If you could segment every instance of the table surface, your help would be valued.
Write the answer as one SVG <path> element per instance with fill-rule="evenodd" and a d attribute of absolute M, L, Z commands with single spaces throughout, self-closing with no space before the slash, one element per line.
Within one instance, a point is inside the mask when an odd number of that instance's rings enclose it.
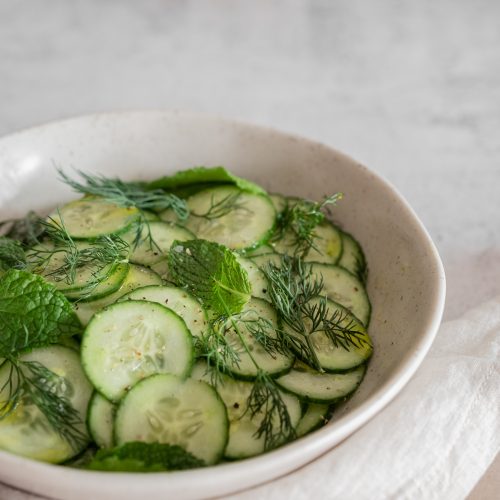
<path fill-rule="evenodd" d="M 500 185 L 500 3 L 496 0 L 421 0 L 343 1 L 331 0 L 204 0 L 105 1 L 99 0 L 0 0 L 0 135 L 51 120 L 98 111 L 141 108 L 171 108 L 213 113 L 279 128 L 313 138 L 350 154 L 392 182 L 412 205 L 432 236 L 444 261 L 448 285 L 445 319 L 453 319 L 469 308 L 500 294 L 500 197 L 498 193 Z M 499 490 L 500 464 L 499 459 L 472 493 L 474 500 L 492 498 Z"/>

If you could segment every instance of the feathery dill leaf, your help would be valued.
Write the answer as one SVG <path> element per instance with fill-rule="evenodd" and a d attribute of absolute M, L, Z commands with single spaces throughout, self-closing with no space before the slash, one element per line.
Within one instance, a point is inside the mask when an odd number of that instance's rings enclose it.
<path fill-rule="evenodd" d="M 58 211 L 58 220 L 51 218 L 43 223 L 48 244 L 41 244 L 33 248 L 29 254 L 29 262 L 34 269 L 45 270 L 54 256 L 62 256 L 61 265 L 44 273 L 44 275 L 51 278 L 55 281 L 63 281 L 69 285 L 75 283 L 77 272 L 84 267 L 90 270 L 92 278 L 82 290 L 82 297 L 91 293 L 100 283 L 108 278 L 115 270 L 114 264 L 128 262 L 129 244 L 117 235 L 109 235 L 101 236 L 91 243 L 86 245 L 75 242 L 65 227 L 64 220 Z"/>
<path fill-rule="evenodd" d="M 294 439 L 296 435 L 287 407 L 275 382 L 265 371 L 259 370 L 250 395 L 248 399 L 246 412 L 248 412 L 252 418 L 263 415 L 262 420 L 255 434 L 256 439 L 264 436 L 265 444 L 265 449 L 269 450 Z"/>
<path fill-rule="evenodd" d="M 78 175 L 82 178 L 83 182 L 80 182 L 69 177 L 62 169 L 58 169 L 59 176 L 63 182 L 73 188 L 73 190 L 82 194 L 96 195 L 104 198 L 108 201 L 124 207 L 135 207 L 142 211 L 147 210 L 160 211 L 168 209 L 172 209 L 176 215 L 180 220 L 184 220 L 188 217 L 189 212 L 185 201 L 173 194 L 167 193 L 161 189 L 148 189 L 142 184 L 138 182 L 126 182 L 116 178 L 111 178 L 99 175 L 90 175 L 81 171 L 77 171 Z"/>
<path fill-rule="evenodd" d="M 294 348 L 306 362 L 321 372 L 323 371 L 313 345 L 311 336 L 317 332 L 323 332 L 330 340 L 335 347 L 339 346 L 349 351 L 350 347 L 360 347 L 368 342 L 364 333 L 352 319 L 349 313 L 329 309 L 326 297 L 321 296 L 323 289 L 323 280 L 313 275 L 311 266 L 303 261 L 299 256 L 291 257 L 284 255 L 278 267 L 271 263 L 263 270 L 269 285 L 268 289 L 269 297 L 283 323 L 293 331 L 296 335 L 287 334 L 286 330 L 281 330 L 281 341 L 285 346 Z"/>
<path fill-rule="evenodd" d="M 216 202 L 214 197 L 212 194 L 210 205 L 206 212 L 202 213 L 191 212 L 192 216 L 209 220 L 221 218 L 236 210 L 251 212 L 245 205 L 239 202 L 242 193 L 239 191 L 227 195 Z"/>
<path fill-rule="evenodd" d="M 276 231 L 273 240 L 276 241 L 282 239 L 286 233 L 291 233 L 293 237 L 293 243 L 295 247 L 295 255 L 305 256 L 310 249 L 315 247 L 314 240 L 316 236 L 314 229 L 325 220 L 324 210 L 329 206 L 335 205 L 343 197 L 343 193 L 337 193 L 328 197 L 321 202 L 315 202 L 304 199 L 287 203 L 285 209 L 279 217 Z"/>

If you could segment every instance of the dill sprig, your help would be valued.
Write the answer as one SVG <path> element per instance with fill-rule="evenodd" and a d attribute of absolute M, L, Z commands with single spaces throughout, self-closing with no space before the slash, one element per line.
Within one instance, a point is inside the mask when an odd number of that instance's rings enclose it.
<path fill-rule="evenodd" d="M 239 202 L 242 192 L 237 192 L 229 194 L 217 201 L 212 194 L 210 205 L 206 211 L 202 213 L 191 212 L 192 216 L 209 220 L 221 218 L 236 210 L 251 212 L 244 204 Z"/>
<path fill-rule="evenodd" d="M 223 317 L 219 317 L 212 322 L 207 332 L 201 337 L 197 337 L 195 341 L 195 346 L 196 352 L 207 360 L 208 365 L 215 369 L 210 371 L 212 384 L 216 387 L 219 383 L 221 374 L 230 374 L 229 366 L 239 366 L 240 360 L 240 355 L 244 352 L 239 350 L 226 338 L 227 326 L 227 318 Z"/>
<path fill-rule="evenodd" d="M 290 233 L 293 237 L 293 242 L 295 255 L 305 256 L 311 248 L 317 249 L 314 242 L 316 237 L 315 228 L 324 221 L 325 217 L 324 210 L 329 206 L 333 206 L 343 197 L 343 193 L 337 193 L 327 197 L 321 202 L 316 202 L 304 199 L 293 201 L 288 201 L 284 210 L 278 217 L 278 222 L 276 231 L 272 239 L 274 241 L 282 239 L 286 233 Z"/>
<path fill-rule="evenodd" d="M 67 381 L 38 362 L 34 361 L 20 361 L 16 359 L 4 359 L 0 367 L 4 367 L 8 364 L 9 375 L 5 383 L 0 389 L 0 395 L 6 390 L 6 399 L 0 403 L 0 420 L 8 416 L 22 402 L 27 405 L 34 404 L 46 418 L 51 428 L 55 431 L 75 450 L 80 449 L 82 444 L 86 442 L 86 436 L 80 427 L 83 423 L 78 412 L 65 395 L 61 395 L 66 386 Z"/>
<path fill-rule="evenodd" d="M 57 169 L 61 180 L 68 185 L 75 191 L 83 194 L 99 196 L 114 204 L 124 207 L 134 207 L 142 211 L 146 210 L 159 211 L 168 209 L 172 209 L 176 215 L 180 220 L 184 220 L 188 217 L 189 213 L 186 202 L 172 193 L 167 193 L 161 189 L 154 189 L 150 190 L 144 187 L 141 183 L 135 182 L 125 182 L 116 178 L 110 178 L 99 175 L 90 175 L 79 170 L 77 170 L 78 175 L 83 179 L 83 183 L 73 179 L 66 175 L 62 169 Z"/>
<path fill-rule="evenodd" d="M 291 257 L 283 255 L 279 266 L 270 263 L 264 270 L 269 285 L 268 289 L 269 297 L 281 320 L 295 335 L 291 335 L 284 329 L 280 330 L 280 339 L 286 348 L 293 347 L 308 364 L 323 372 L 312 341 L 312 335 L 319 332 L 323 332 L 335 347 L 341 347 L 348 351 L 352 347 L 360 347 L 368 342 L 363 332 L 352 318 L 349 313 L 329 308 L 327 298 L 321 295 L 323 290 L 323 280 L 313 275 L 311 266 L 303 261 L 299 256 Z"/>
<path fill-rule="evenodd" d="M 116 178 L 110 178 L 99 175 L 90 175 L 79 170 L 77 172 L 84 182 L 80 182 L 71 178 L 61 169 L 57 169 L 61 180 L 68 185 L 75 191 L 81 194 L 99 196 L 116 205 L 124 207 L 133 207 L 139 210 L 139 216 L 135 222 L 135 234 L 132 245 L 135 250 L 143 241 L 147 241 L 151 249 L 160 249 L 152 236 L 151 230 L 146 211 L 159 211 L 171 209 L 179 220 L 184 221 L 189 216 L 189 212 L 186 201 L 171 193 L 167 193 L 161 189 L 147 189 L 143 184 L 136 182 L 125 182 Z"/>
<path fill-rule="evenodd" d="M 110 277 L 115 270 L 115 264 L 128 262 L 129 244 L 117 235 L 107 235 L 99 237 L 95 241 L 88 245 L 77 244 L 70 235 L 59 212 L 58 219 L 50 218 L 42 223 L 48 243 L 36 246 L 30 251 L 29 261 L 35 269 L 46 270 L 54 256 L 62 254 L 61 265 L 49 270 L 44 274 L 58 282 L 63 281 L 69 285 L 74 284 L 79 270 L 85 268 L 90 270 L 91 278 L 80 292 L 82 297 L 88 296 L 100 283 Z"/>
<path fill-rule="evenodd" d="M 250 413 L 251 418 L 258 416 L 263 415 L 262 420 L 255 434 L 256 439 L 264 436 L 265 444 L 265 449 L 269 450 L 296 438 L 296 433 L 291 421 L 287 407 L 275 382 L 265 371 L 259 370 L 253 385 L 251 393 L 248 399 L 246 412 Z"/>

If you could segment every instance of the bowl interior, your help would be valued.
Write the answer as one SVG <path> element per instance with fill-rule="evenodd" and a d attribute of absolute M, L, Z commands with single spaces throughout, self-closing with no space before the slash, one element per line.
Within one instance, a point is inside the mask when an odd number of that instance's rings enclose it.
<path fill-rule="evenodd" d="M 55 497 L 74 498 L 133 498 L 137 484 L 152 498 L 160 497 L 164 485 L 180 496 L 218 495 L 267 480 L 287 472 L 311 460 L 349 435 L 378 411 L 401 389 L 417 368 L 431 344 L 442 316 L 445 289 L 443 269 L 435 248 L 423 227 L 409 206 L 387 182 L 346 156 L 315 142 L 266 129 L 216 118 L 173 112 L 133 112 L 89 116 L 51 124 L 14 134 L 0 140 L 0 220 L 23 215 L 30 209 L 46 212 L 60 202 L 75 197 L 68 188 L 57 180 L 56 166 L 69 170 L 73 168 L 128 179 L 150 179 L 197 165 L 223 165 L 235 173 L 260 183 L 269 191 L 318 199 L 338 191 L 344 192 L 344 198 L 333 211 L 333 220 L 360 240 L 366 255 L 369 269 L 368 290 L 373 307 L 369 331 L 374 341 L 374 355 L 363 383 L 352 399 L 347 402 L 324 429 L 274 452 L 249 460 L 200 471 L 156 475 L 147 479 L 130 474 L 114 475 L 64 469 L 0 453 L 0 480 Z M 32 475 L 17 473 L 19 465 L 30 468 Z"/>

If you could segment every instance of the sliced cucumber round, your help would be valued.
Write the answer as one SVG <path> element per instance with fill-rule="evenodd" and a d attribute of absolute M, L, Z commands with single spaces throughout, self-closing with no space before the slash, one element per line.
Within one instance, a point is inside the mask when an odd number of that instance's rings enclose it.
<path fill-rule="evenodd" d="M 354 370 L 344 373 L 337 374 L 331 373 L 322 373 L 315 370 L 298 360 L 290 372 L 276 380 L 277 384 L 286 391 L 296 395 L 300 400 L 311 403 L 329 404 L 340 401 L 355 391 L 361 382 L 365 373 L 366 365 L 361 365 Z"/>
<path fill-rule="evenodd" d="M 84 369 L 95 388 L 111 401 L 116 402 L 137 382 L 155 373 L 171 373 L 184 377 L 190 374 L 193 358 L 193 344 L 191 335 L 183 320 L 171 310 L 156 303 L 144 301 L 128 301 L 114 304 L 95 314 L 85 330 L 82 340 L 81 349 L 82 362 Z"/>
<path fill-rule="evenodd" d="M 368 326 L 370 317 L 371 307 L 367 293 L 363 284 L 357 277 L 341 267 L 327 264 L 315 263 L 311 263 L 311 273 L 318 279 L 323 279 L 323 290 L 322 294 L 334 301 L 350 310 L 365 326 Z"/>
<path fill-rule="evenodd" d="M 328 422 L 328 418 L 331 412 L 331 406 L 327 404 L 317 404 L 311 403 L 306 405 L 306 408 L 296 428 L 296 433 L 298 437 L 300 437 L 321 427 Z"/>
<path fill-rule="evenodd" d="M 276 213 L 272 203 L 267 195 L 249 193 L 232 186 L 221 186 L 201 191 L 189 197 L 187 201 L 191 214 L 184 225 L 199 238 L 214 241 L 235 250 L 250 249 L 265 243 L 271 234 L 275 224 Z"/>
<path fill-rule="evenodd" d="M 219 461 L 224 451 L 228 436 L 228 420 L 224 404 L 215 390 L 208 383 L 190 378 L 182 379 L 173 375 L 154 375 L 135 385 L 123 399 L 118 409 L 115 422 L 115 437 L 118 445 L 132 441 L 155 442 L 180 446 L 209 465 Z"/>
<path fill-rule="evenodd" d="M 257 366 L 271 375 L 286 373 L 293 366 L 294 357 L 289 354 L 285 354 L 271 347 L 272 343 L 277 337 L 278 322 L 276 312 L 268 302 L 257 298 L 251 298 L 240 314 L 227 322 L 224 327 L 226 339 L 235 352 L 240 356 L 237 363 L 228 364 L 228 368 L 237 378 L 252 379 L 256 377 L 258 372 Z M 264 344 L 268 344 L 267 350 Z"/>
<path fill-rule="evenodd" d="M 116 406 L 97 392 L 94 392 L 89 404 L 87 416 L 87 425 L 90 434 L 97 445 L 102 448 L 111 448 L 114 444 L 113 430 L 114 424 L 114 418 L 116 411 Z"/>
<path fill-rule="evenodd" d="M 249 282 L 251 286 L 252 296 L 266 300 L 269 300 L 268 287 L 268 282 L 266 276 L 253 260 L 237 255 L 236 256 L 238 262 L 243 268 L 247 273 Z"/>
<path fill-rule="evenodd" d="M 225 457 L 231 459 L 239 459 L 257 455 L 265 452 L 265 434 L 258 436 L 259 428 L 264 418 L 264 412 L 260 411 L 252 417 L 252 412 L 247 408 L 254 385 L 252 382 L 240 381 L 225 375 L 220 374 L 216 388 L 226 407 L 229 420 L 229 440 L 225 452 Z M 299 401 L 295 396 L 282 392 L 278 392 L 286 408 L 292 428 L 296 426 L 301 416 L 301 409 Z M 196 363 L 191 377 L 212 383 L 210 371 L 205 362 Z M 279 425 L 278 418 L 272 424 L 274 433 L 278 431 Z M 273 405 L 270 400 L 263 403 L 262 408 L 269 408 Z"/>
<path fill-rule="evenodd" d="M 273 264 L 279 267 L 281 264 L 282 255 L 275 252 L 268 252 L 270 253 L 265 253 L 254 256 L 251 257 L 251 260 L 257 264 L 260 269 L 265 269 L 269 264 Z"/>
<path fill-rule="evenodd" d="M 36 380 L 38 385 L 45 384 L 61 398 L 65 398 L 77 412 L 77 417 L 81 420 L 74 427 L 81 437 L 72 444 L 62 437 L 62 430 L 53 427 L 44 414 L 28 395 L 24 395 L 10 414 L 0 420 L 0 449 L 6 450 L 18 455 L 53 463 L 60 463 L 80 453 L 87 445 L 90 440 L 85 423 L 88 403 L 92 392 L 92 388 L 83 371 L 80 362 L 79 354 L 73 349 L 57 345 L 36 349 L 20 357 L 20 367 L 28 378 L 37 377 L 22 363 L 32 363 L 41 365 L 55 374 L 53 380 L 47 380 L 43 382 L 38 376 Z M 8 381 L 10 377 L 10 370 L 8 365 L 4 365 L 0 370 L 0 405 L 4 403 L 8 390 Z"/>
<path fill-rule="evenodd" d="M 209 327 L 207 313 L 203 307 L 190 293 L 183 289 L 172 286 L 147 286 L 135 290 L 123 296 L 119 301 L 134 300 L 144 300 L 158 303 L 171 309 L 181 317 L 185 322 L 193 337 L 201 337 L 206 334 Z"/>
<path fill-rule="evenodd" d="M 128 267 L 128 272 L 119 289 L 111 294 L 107 295 L 101 299 L 75 303 L 74 308 L 83 326 L 87 325 L 91 318 L 96 312 L 101 310 L 105 307 L 114 303 L 121 297 L 134 289 L 150 285 L 161 285 L 163 281 L 158 274 L 147 268 L 138 265 L 130 264 Z"/>
<path fill-rule="evenodd" d="M 356 276 L 364 283 L 366 282 L 366 274 L 367 270 L 366 265 L 366 260 L 362 249 L 359 243 L 349 234 L 342 231 L 341 233 L 343 250 L 340 258 L 338 262 L 339 266 L 343 267 Z"/>
<path fill-rule="evenodd" d="M 372 354 L 373 349 L 371 340 L 364 326 L 345 308 L 325 298 L 317 297 L 309 301 L 308 306 L 312 309 L 319 310 L 322 305 L 326 308 L 323 317 L 327 318 L 332 332 L 339 339 L 336 344 L 323 329 L 309 335 L 310 344 L 322 369 L 327 371 L 338 372 L 347 371 L 367 361 Z M 284 330 L 287 334 L 300 340 L 304 340 L 303 336 L 293 330 L 287 325 L 283 325 Z M 303 320 L 307 327 L 312 322 L 308 318 Z M 300 356 L 301 352 L 296 352 Z"/>
<path fill-rule="evenodd" d="M 91 196 L 86 197 L 70 202 L 63 206 L 56 212 L 50 215 L 49 220 L 64 226 L 70 236 L 76 239 L 93 239 L 103 235 L 118 234 L 127 230 L 133 222 L 137 220 L 140 215 L 140 211 L 134 207 L 124 207 L 111 203 L 103 198 Z"/>
<path fill-rule="evenodd" d="M 313 245 L 302 259 L 307 262 L 319 262 L 331 264 L 336 264 L 341 255 L 342 251 L 342 239 L 340 231 L 334 225 L 325 220 L 314 229 Z M 296 249 L 296 236 L 292 231 L 287 231 L 280 240 L 272 242 L 271 245 L 276 253 L 293 255 Z"/>
<path fill-rule="evenodd" d="M 177 240 L 181 241 L 185 241 L 195 238 L 194 234 L 190 231 L 176 224 L 159 221 L 153 221 L 143 226 L 140 236 L 139 244 L 134 246 L 135 239 L 137 235 L 134 227 L 124 235 L 123 239 L 129 243 L 131 249 L 130 262 L 147 266 L 151 266 L 161 261 L 165 261 L 173 241 Z"/>

